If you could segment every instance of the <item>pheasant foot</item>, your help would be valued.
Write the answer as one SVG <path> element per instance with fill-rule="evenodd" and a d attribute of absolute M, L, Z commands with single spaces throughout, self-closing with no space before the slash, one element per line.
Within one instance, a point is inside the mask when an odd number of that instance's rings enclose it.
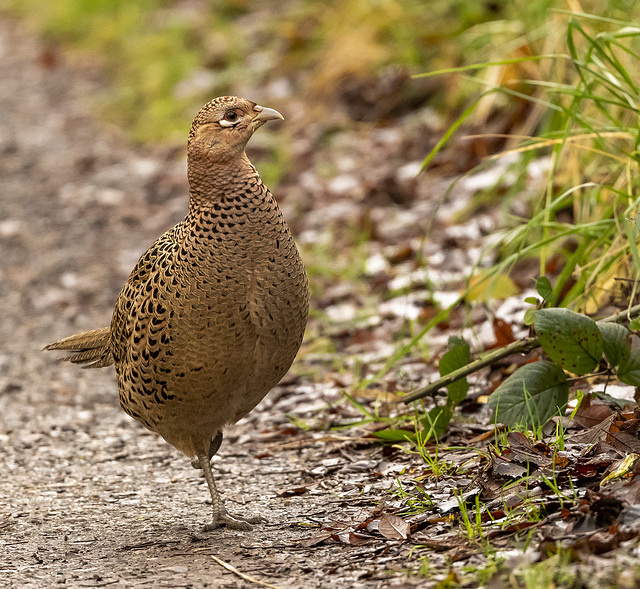
<path fill-rule="evenodd" d="M 217 529 L 224 525 L 230 529 L 248 531 L 252 529 L 252 524 L 257 524 L 265 521 L 260 517 L 256 517 L 242 518 L 237 516 L 233 516 L 228 513 L 223 508 L 217 517 L 211 523 L 204 526 L 204 531 L 209 531 Z"/>
<path fill-rule="evenodd" d="M 230 515 L 225 508 L 214 481 L 211 469 L 209 456 L 199 450 L 197 457 L 198 462 L 204 473 L 210 493 L 212 501 L 213 515 L 212 522 L 205 526 L 204 530 L 209 531 L 214 530 L 224 525 L 231 529 L 242 530 L 251 530 L 251 524 L 263 522 L 262 518 L 241 518 Z M 222 434 L 218 433 L 213 443 L 216 443 L 219 439 L 218 446 L 222 439 Z"/>

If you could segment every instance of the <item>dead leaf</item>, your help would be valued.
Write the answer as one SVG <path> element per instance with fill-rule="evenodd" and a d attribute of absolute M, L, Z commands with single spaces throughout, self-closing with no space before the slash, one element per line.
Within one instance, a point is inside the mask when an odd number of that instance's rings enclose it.
<path fill-rule="evenodd" d="M 613 425 L 608 434 L 608 441 L 618 450 L 627 453 L 640 453 L 640 439 L 635 435 L 624 432 L 616 431 Z"/>
<path fill-rule="evenodd" d="M 613 412 L 611 408 L 604 404 L 591 404 L 591 395 L 587 395 L 583 400 L 574 417 L 574 421 L 586 428 L 594 427 L 610 416 Z"/>
<path fill-rule="evenodd" d="M 343 543 L 355 546 L 361 546 L 369 543 L 373 540 L 371 537 L 348 530 L 346 530 L 336 535 L 332 535 L 333 538 L 338 540 Z"/>
<path fill-rule="evenodd" d="M 571 437 L 571 441 L 577 443 L 581 443 L 589 445 L 594 444 L 604 438 L 607 432 L 613 423 L 615 416 L 613 413 L 597 424 L 587 430 L 575 434 Z"/>
<path fill-rule="evenodd" d="M 503 452 L 503 457 L 510 461 L 514 461 L 525 464 L 530 462 L 538 466 L 546 467 L 552 465 L 552 458 L 545 455 L 548 447 L 538 445 L 534 446 L 532 442 L 525 436 L 521 433 L 517 432 L 508 432 L 507 439 L 510 447 Z M 510 449 L 510 453 L 506 451 Z"/>
<path fill-rule="evenodd" d="M 390 539 L 406 539 L 410 534 L 410 525 L 406 521 L 395 515 L 389 514 L 383 516 L 380 520 L 378 530 L 383 537 Z"/>
<path fill-rule="evenodd" d="M 334 532 L 327 530 L 320 530 L 320 531 L 307 538 L 302 539 L 299 543 L 299 545 L 308 548 L 316 546 L 321 544 L 332 538 Z"/>
<path fill-rule="evenodd" d="M 294 487 L 290 487 L 283 490 L 278 493 L 278 496 L 283 497 L 290 497 L 304 494 L 310 491 L 308 486 L 296 486 Z"/>
<path fill-rule="evenodd" d="M 496 461 L 493 467 L 492 471 L 495 475 L 508 477 L 513 478 L 520 478 L 526 475 L 528 470 L 527 467 L 515 463 L 509 462 L 500 462 Z"/>
<path fill-rule="evenodd" d="M 498 537 L 512 535 L 531 528 L 540 526 L 543 522 L 529 521 L 520 522 L 506 526 L 496 530 L 490 531 L 487 535 L 488 538 L 496 538 Z"/>
<path fill-rule="evenodd" d="M 604 554 L 616 549 L 624 542 L 637 536 L 637 532 L 618 532 L 614 534 L 604 531 L 599 531 L 595 533 L 578 539 L 571 547 L 580 554 L 582 558 L 586 560 L 586 556 L 591 554 L 598 555 Z"/>
<path fill-rule="evenodd" d="M 596 476 L 600 472 L 605 470 L 615 459 L 610 456 L 603 457 L 599 455 L 590 459 L 580 458 L 578 463 L 572 469 L 571 474 L 579 479 L 592 478 Z"/>
<path fill-rule="evenodd" d="M 503 347 L 515 341 L 515 338 L 510 324 L 499 318 L 494 318 L 493 321 L 494 335 L 496 339 L 496 344 L 490 348 L 499 347 Z"/>
<path fill-rule="evenodd" d="M 617 520 L 619 515 L 623 508 L 623 501 L 618 498 L 609 496 L 604 496 L 596 499 L 590 506 L 590 511 L 595 517 L 597 525 L 602 528 L 608 528 L 614 524 Z"/>
<path fill-rule="evenodd" d="M 414 257 L 415 253 L 414 248 L 408 244 L 404 244 L 398 247 L 391 253 L 387 257 L 390 264 L 394 265 L 410 260 Z"/>
<path fill-rule="evenodd" d="M 512 431 L 507 434 L 507 439 L 509 446 L 512 450 L 520 450 L 524 451 L 533 452 L 534 448 L 532 443 L 525 435 L 520 432 Z"/>

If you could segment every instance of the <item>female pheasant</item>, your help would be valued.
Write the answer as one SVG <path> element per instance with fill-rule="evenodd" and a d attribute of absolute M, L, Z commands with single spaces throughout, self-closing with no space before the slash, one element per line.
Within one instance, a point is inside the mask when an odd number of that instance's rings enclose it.
<path fill-rule="evenodd" d="M 213 529 L 223 524 L 236 529 L 250 529 L 249 522 L 232 517 L 225 511 L 214 482 L 209 461 L 221 443 L 223 428 L 248 414 L 286 373 L 300 348 L 307 320 L 309 299 L 307 276 L 298 251 L 278 205 L 244 152 L 251 135 L 268 120 L 284 118 L 279 112 L 231 95 L 210 100 L 197 114 L 190 129 L 187 152 L 190 201 L 187 217 L 155 241 L 137 262 L 117 300 L 110 327 L 74 335 L 45 347 L 49 350 L 70 350 L 75 353 L 65 359 L 94 368 L 115 364 L 121 408 L 193 460 L 204 472 L 213 503 L 213 519 L 206 529 Z"/>

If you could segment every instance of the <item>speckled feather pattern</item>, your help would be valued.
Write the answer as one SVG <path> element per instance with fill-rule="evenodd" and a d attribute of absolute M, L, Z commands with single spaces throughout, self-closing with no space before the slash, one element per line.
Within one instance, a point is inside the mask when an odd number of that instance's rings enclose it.
<path fill-rule="evenodd" d="M 289 369 L 301 345 L 307 319 L 309 298 L 306 272 L 290 232 L 277 204 L 243 151 L 249 136 L 259 127 L 256 104 L 236 97 L 221 97 L 204 106 L 193 121 L 188 144 L 189 211 L 184 220 L 156 240 L 141 257 L 118 297 L 110 329 L 95 330 L 93 339 L 82 333 L 47 347 L 77 351 L 69 360 L 103 366 L 115 361 L 121 406 L 126 412 L 190 457 L 208 451 L 212 437 L 226 425 L 237 421 L 254 408 Z M 243 115 L 242 125 L 229 122 L 221 129 L 220 117 L 232 107 Z"/>
<path fill-rule="evenodd" d="M 307 277 L 293 239 L 276 202 L 251 166 L 235 185 L 231 183 L 220 200 L 199 202 L 181 223 L 158 239 L 142 257 L 119 296 L 111 327 L 111 343 L 118 376 L 121 405 L 125 411 L 189 456 L 195 455 L 194 443 L 208 439 L 225 425 L 236 421 L 253 409 L 288 370 L 301 344 L 308 311 Z"/>

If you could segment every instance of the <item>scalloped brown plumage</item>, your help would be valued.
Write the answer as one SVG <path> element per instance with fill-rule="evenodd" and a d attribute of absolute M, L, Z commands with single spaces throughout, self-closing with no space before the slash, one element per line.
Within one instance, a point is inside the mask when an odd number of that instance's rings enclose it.
<path fill-rule="evenodd" d="M 213 520 L 208 529 L 224 525 L 247 530 L 248 522 L 231 517 L 224 509 L 213 480 L 209 460 L 221 444 L 223 426 L 234 423 L 251 411 L 288 370 L 301 344 L 307 320 L 309 295 L 307 276 L 293 238 L 277 204 L 243 151 L 253 132 L 268 120 L 283 118 L 278 112 L 237 97 L 221 97 L 208 102 L 195 117 L 188 138 L 189 213 L 180 223 L 156 240 L 140 259 L 119 295 L 110 327 L 74 335 L 47 346 L 46 350 L 69 350 L 75 352 L 64 359 L 96 368 L 115 363 L 122 409 L 191 458 L 204 471 L 213 502 Z"/>

